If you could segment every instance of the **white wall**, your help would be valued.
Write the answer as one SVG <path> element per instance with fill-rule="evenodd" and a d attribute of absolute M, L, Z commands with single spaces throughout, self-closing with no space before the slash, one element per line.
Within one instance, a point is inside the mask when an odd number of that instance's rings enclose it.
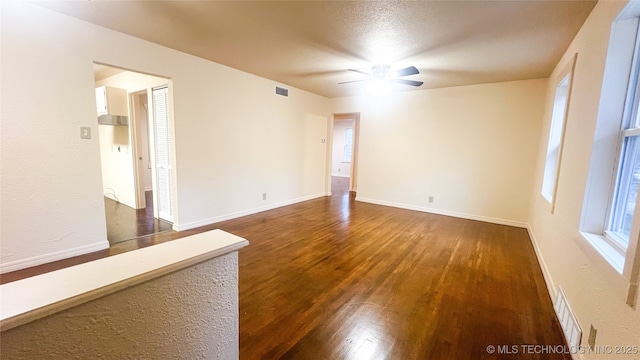
<path fill-rule="evenodd" d="M 582 245 L 584 241 L 578 231 L 580 222 L 598 110 L 610 30 L 612 21 L 624 6 L 625 2 L 598 2 L 598 3 L 550 77 L 543 128 L 538 151 L 538 162 L 531 199 L 530 231 L 539 249 L 541 262 L 548 278 L 547 283 L 553 296 L 558 285 L 563 288 L 583 330 L 582 342 L 586 345 L 590 324 L 598 329 L 596 345 L 638 345 L 640 337 L 640 313 L 625 305 L 628 282 L 594 252 Z M 544 161 L 553 104 L 553 89 L 559 79 L 559 74 L 576 51 L 578 53 L 566 130 L 561 171 L 558 180 L 558 189 L 554 214 L 550 214 L 550 204 L 541 196 L 542 177 L 544 169 Z M 615 357 L 618 358 L 637 358 L 637 355 Z"/>
<path fill-rule="evenodd" d="M 361 112 L 357 199 L 364 201 L 525 227 L 528 216 L 528 208 L 547 83 L 546 79 L 531 80 L 397 93 L 381 99 L 362 97 L 339 98 L 334 100 L 334 113 Z M 434 203 L 427 202 L 429 195 L 434 197 Z"/>
<path fill-rule="evenodd" d="M 100 148 L 103 190 L 105 196 L 118 201 L 135 209 L 135 190 L 132 163 L 132 143 L 129 134 L 129 126 L 121 126 L 98 125 L 98 133 Z"/>
<path fill-rule="evenodd" d="M 345 131 L 346 128 L 354 128 L 354 121 L 343 120 L 334 121 L 333 132 L 332 155 L 332 170 L 331 172 L 332 176 L 349 177 L 351 169 L 351 163 L 344 161 Z"/>
<path fill-rule="evenodd" d="M 274 82 L 94 25 L 23 2 L 2 1 L 1 43 L 2 101 L 1 235 L 2 271 L 25 265 L 27 258 L 42 261 L 68 256 L 71 250 L 82 252 L 107 246 L 95 104 L 93 61 L 171 78 L 173 83 L 176 187 L 176 228 L 184 229 L 325 194 L 326 148 L 320 139 L 326 138 L 326 122 L 330 112 L 330 100 L 294 88 L 290 89 L 288 98 L 276 96 Z M 80 126 L 92 127 L 92 140 L 80 140 Z M 315 163 L 304 163 L 309 159 L 323 159 Z M 312 144 L 306 144 L 304 139 L 316 139 Z M 262 200 L 262 193 L 267 193 L 267 200 Z"/>
<path fill-rule="evenodd" d="M 0 235 L 1 271 L 6 271 L 68 256 L 107 248 L 105 216 L 101 182 L 93 73 L 91 61 L 91 46 L 79 46 L 84 42 L 92 41 L 88 33 L 80 33 L 66 38 L 77 30 L 76 24 L 47 11 L 36 9 L 31 5 L 3 1 L 1 32 L 2 73 L 0 154 L 1 158 Z M 89 126 L 92 131 L 92 140 L 80 140 L 80 126 Z M 78 37 L 78 42 L 69 41 Z"/>

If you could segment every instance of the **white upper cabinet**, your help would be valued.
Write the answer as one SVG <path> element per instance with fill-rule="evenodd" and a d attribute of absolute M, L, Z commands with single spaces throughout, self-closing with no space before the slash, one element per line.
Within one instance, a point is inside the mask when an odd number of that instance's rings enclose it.
<path fill-rule="evenodd" d="M 107 114 L 112 115 L 128 116 L 127 92 L 125 89 L 103 86 L 100 87 L 96 88 L 96 96 L 97 114 L 98 116 Z"/>

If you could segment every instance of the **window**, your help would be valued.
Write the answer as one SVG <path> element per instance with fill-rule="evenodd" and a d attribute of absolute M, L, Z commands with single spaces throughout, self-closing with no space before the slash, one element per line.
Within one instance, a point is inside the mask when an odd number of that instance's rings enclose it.
<path fill-rule="evenodd" d="M 347 128 L 345 129 L 344 154 L 344 161 L 342 162 L 349 162 L 349 164 L 352 160 L 353 150 L 353 128 Z"/>
<path fill-rule="evenodd" d="M 640 37 L 637 37 L 640 11 L 640 3 L 629 3 L 612 24 L 601 92 L 595 131 L 592 145 L 588 176 L 580 224 L 580 230 L 582 237 L 615 271 L 629 279 L 632 277 L 633 267 L 638 260 L 635 255 L 638 242 L 637 235 L 640 230 L 640 211 L 636 212 L 636 201 L 640 179 L 640 117 L 639 108 Z"/>
<path fill-rule="evenodd" d="M 634 101 L 626 106 L 631 106 L 631 109 L 626 109 L 625 114 L 628 114 L 627 118 L 623 120 L 623 128 L 619 136 L 619 156 L 618 167 L 614 190 L 611 203 L 610 216 L 606 234 L 615 245 L 626 251 L 629 243 L 629 238 L 636 202 L 638 191 L 638 186 L 640 179 L 640 124 L 638 110 L 638 87 L 637 74 L 636 80 L 630 89 L 634 94 Z M 638 68 L 636 65 L 636 74 Z"/>
<path fill-rule="evenodd" d="M 560 168 L 560 164 L 561 154 L 565 124 L 565 120 L 567 116 L 570 83 L 571 81 L 571 73 L 565 75 L 559 83 L 556 88 L 550 131 L 542 187 L 542 194 L 553 206 L 555 195 L 558 176 Z"/>

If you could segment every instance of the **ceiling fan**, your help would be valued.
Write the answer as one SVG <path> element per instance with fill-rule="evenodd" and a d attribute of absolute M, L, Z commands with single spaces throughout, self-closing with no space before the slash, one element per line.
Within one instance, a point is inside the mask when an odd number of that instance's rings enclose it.
<path fill-rule="evenodd" d="M 358 82 L 370 82 L 369 91 L 376 93 L 387 93 L 390 91 L 393 84 L 398 84 L 418 87 L 422 85 L 423 81 L 419 81 L 404 79 L 399 79 L 402 77 L 419 74 L 420 72 L 416 67 L 412 66 L 392 71 L 389 65 L 385 64 L 372 65 L 372 69 L 371 73 L 356 69 L 347 69 L 349 70 L 369 76 L 369 78 L 365 79 L 342 82 L 338 84 L 344 84 Z"/>

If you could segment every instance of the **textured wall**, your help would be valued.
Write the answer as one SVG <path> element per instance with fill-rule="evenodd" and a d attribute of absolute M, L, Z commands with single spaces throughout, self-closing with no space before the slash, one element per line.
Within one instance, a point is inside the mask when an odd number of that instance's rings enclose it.
<path fill-rule="evenodd" d="M 74 31 L 62 16 L 46 16 L 47 11 L 22 2 L 2 1 L 1 42 L 1 62 L 2 84 L 0 116 L 0 151 L 2 165 L 0 169 L 1 216 L 0 221 L 0 267 L 3 272 L 10 271 L 57 259 L 108 248 L 104 202 L 102 191 L 94 83 L 90 49 L 78 46 L 79 42 L 65 46 L 67 33 Z M 80 126 L 91 127 L 92 140 L 80 140 Z M 37 227 L 24 219 L 39 218 Z M 32 7 L 38 11 L 29 12 Z"/>
<path fill-rule="evenodd" d="M 521 226 L 527 222 L 532 179 L 535 169 L 539 135 L 543 115 L 546 90 L 546 79 L 528 80 L 397 93 L 378 99 L 364 96 L 334 99 L 334 113 L 361 112 L 361 118 L 358 169 L 358 199 L 388 205 Z M 433 203 L 428 202 L 429 195 L 434 197 Z"/>
<path fill-rule="evenodd" d="M 599 254 L 595 252 L 579 233 L 581 216 L 598 113 L 610 33 L 612 22 L 624 7 L 627 2 L 617 1 L 605 1 L 598 3 L 551 75 L 549 83 L 549 93 L 543 126 L 543 134 L 539 147 L 537 172 L 531 197 L 531 213 L 529 221 L 532 233 L 541 253 L 543 266 L 553 285 L 562 287 L 583 331 L 582 343 L 586 344 L 591 323 L 598 331 L 595 345 L 640 345 L 640 311 L 625 305 L 629 281 L 615 271 Z M 559 176 L 555 212 L 551 213 L 549 203 L 540 195 L 553 103 L 553 90 L 563 69 L 576 52 L 578 52 L 566 129 L 561 171 Z M 639 359 L 638 354 L 597 357 L 592 354 L 584 358 L 609 359 Z M 552 294 L 558 290 L 554 286 Z"/>
<path fill-rule="evenodd" d="M 325 149 L 318 146 L 327 135 L 326 126 L 319 126 L 331 114 L 329 99 L 290 87 L 289 98 L 276 96 L 274 82 L 63 15 L 22 1 L 0 1 L 2 15 L 1 30 L 2 74 L 0 151 L 2 155 L 1 182 L 0 266 L 19 265 L 31 258 L 65 257 L 71 249 L 86 252 L 108 247 L 106 232 L 94 90 L 93 61 L 172 78 L 174 99 L 177 210 L 174 225 L 182 229 L 213 223 L 221 219 L 325 193 Z M 80 126 L 92 127 L 92 140 L 80 140 Z M 38 227 L 23 219 L 39 218 Z"/>
<path fill-rule="evenodd" d="M 238 299 L 237 252 L 233 252 L 101 298 L 4 332 L 0 335 L 0 359 L 84 359 L 95 358 L 118 359 L 142 358 L 155 359 L 237 359 L 239 346 L 238 335 Z"/>

